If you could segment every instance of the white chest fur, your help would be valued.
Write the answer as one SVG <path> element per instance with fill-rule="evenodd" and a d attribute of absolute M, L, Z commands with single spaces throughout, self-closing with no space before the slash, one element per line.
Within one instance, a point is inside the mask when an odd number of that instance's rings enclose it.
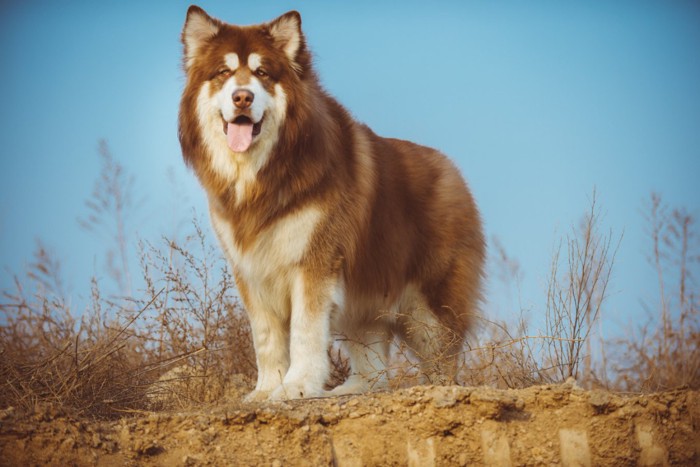
<path fill-rule="evenodd" d="M 284 293 L 282 289 L 289 290 L 289 282 L 294 271 L 310 246 L 311 239 L 322 215 L 321 209 L 316 206 L 307 206 L 278 220 L 259 233 L 250 244 L 243 248 L 237 243 L 232 224 L 213 209 L 211 211 L 212 224 L 229 261 L 236 271 L 240 280 L 244 280 L 251 291 L 262 298 L 269 294 L 278 295 Z M 274 297 L 276 302 L 283 297 Z"/>

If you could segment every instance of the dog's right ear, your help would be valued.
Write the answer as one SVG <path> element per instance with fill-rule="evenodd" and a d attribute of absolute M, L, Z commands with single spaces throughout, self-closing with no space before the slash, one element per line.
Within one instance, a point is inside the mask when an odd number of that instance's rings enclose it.
<path fill-rule="evenodd" d="M 202 9 L 195 5 L 193 5 L 188 8 L 185 24 L 182 32 L 181 39 L 184 46 L 184 61 L 186 70 L 190 68 L 194 61 L 194 58 L 204 44 L 218 33 L 221 25 L 219 21 L 212 18 Z"/>

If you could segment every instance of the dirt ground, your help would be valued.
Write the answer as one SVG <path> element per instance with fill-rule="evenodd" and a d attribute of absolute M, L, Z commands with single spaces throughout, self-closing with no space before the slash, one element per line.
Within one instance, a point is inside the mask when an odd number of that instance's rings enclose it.
<path fill-rule="evenodd" d="M 700 465 L 700 399 L 698 391 L 682 390 L 651 395 L 625 396 L 598 391 L 588 392 L 569 384 L 556 386 L 541 386 L 520 390 L 499 390 L 480 388 L 418 386 L 389 393 L 279 403 L 243 404 L 238 397 L 191 412 L 127 414 L 117 421 L 89 421 L 49 407 L 40 407 L 28 414 L 9 408 L 0 412 L 0 465 L 147 465 L 187 466 L 210 465 L 328 465 L 349 466 L 372 465 L 652 465 Z"/>

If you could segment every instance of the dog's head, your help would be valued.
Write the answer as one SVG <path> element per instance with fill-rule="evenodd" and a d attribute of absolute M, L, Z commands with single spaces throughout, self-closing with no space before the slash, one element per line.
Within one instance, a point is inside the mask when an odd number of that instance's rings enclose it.
<path fill-rule="evenodd" d="M 182 34 L 184 49 L 184 66 L 187 79 L 180 110 L 180 138 L 185 159 L 197 166 L 197 159 L 208 158 L 211 170 L 229 179 L 235 176 L 231 162 L 232 158 L 247 158 L 259 167 L 263 163 L 277 139 L 289 107 L 290 94 L 301 83 L 310 64 L 310 58 L 301 29 L 301 16 L 294 11 L 285 14 L 271 22 L 259 25 L 242 27 L 231 25 L 210 17 L 200 7 L 190 6 Z"/>

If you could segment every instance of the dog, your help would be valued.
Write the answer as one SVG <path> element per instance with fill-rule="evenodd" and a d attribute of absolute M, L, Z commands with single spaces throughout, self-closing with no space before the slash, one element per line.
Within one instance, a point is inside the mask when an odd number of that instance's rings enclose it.
<path fill-rule="evenodd" d="M 391 341 L 398 336 L 421 361 L 421 371 L 429 384 L 453 381 L 466 332 L 473 328 L 479 307 L 485 257 L 485 244 L 478 208 L 461 174 L 451 161 L 436 150 L 406 141 L 381 137 L 357 120 L 320 86 L 297 12 L 291 11 L 270 22 L 252 26 L 236 26 L 213 18 L 198 6 L 190 6 L 182 33 L 186 81 L 179 110 L 179 136 L 184 160 L 195 173 L 207 194 L 212 225 L 232 269 L 238 290 L 249 316 L 258 369 L 257 384 L 247 400 L 279 400 L 361 393 L 388 387 L 386 365 Z M 331 367 L 328 351 L 335 335 L 340 335 L 351 366 L 348 380 L 330 391 L 326 389 Z"/>

